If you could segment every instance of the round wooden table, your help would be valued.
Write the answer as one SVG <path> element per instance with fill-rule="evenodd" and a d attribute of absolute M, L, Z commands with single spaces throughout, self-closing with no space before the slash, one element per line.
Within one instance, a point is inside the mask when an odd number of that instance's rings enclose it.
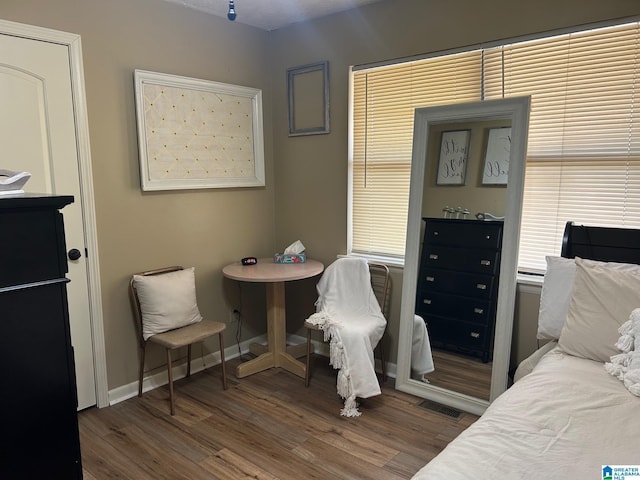
<path fill-rule="evenodd" d="M 307 345 L 303 344 L 286 347 L 285 282 L 313 277 L 323 272 L 325 266 L 320 262 L 308 258 L 305 263 L 275 264 L 272 258 L 262 258 L 254 265 L 243 266 L 239 261 L 222 268 L 224 276 L 237 281 L 266 283 L 267 324 L 267 345 L 254 344 L 250 345 L 250 351 L 258 356 L 253 359 L 242 363 L 237 367 L 236 376 L 240 378 L 274 367 L 280 367 L 305 379 L 306 368 L 305 364 L 295 359 L 305 354 Z"/>

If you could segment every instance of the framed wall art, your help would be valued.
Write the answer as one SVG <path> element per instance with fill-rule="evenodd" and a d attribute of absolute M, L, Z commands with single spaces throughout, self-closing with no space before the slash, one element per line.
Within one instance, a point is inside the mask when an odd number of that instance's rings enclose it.
<path fill-rule="evenodd" d="M 161 190 L 242 187 L 257 187 L 265 185 L 262 106 L 261 90 L 252 88 L 210 81 L 140 70 L 135 70 L 134 75 L 141 183 L 142 190 Z"/>
<path fill-rule="evenodd" d="M 511 127 L 490 128 L 489 130 L 483 170 L 482 185 L 507 185 L 509 170 L 509 164 L 511 145 Z"/>
<path fill-rule="evenodd" d="M 466 177 L 467 164 L 469 156 L 469 145 L 471 134 L 470 128 L 465 130 L 447 131 L 442 132 L 436 183 L 438 185 L 465 185 Z"/>
<path fill-rule="evenodd" d="M 320 62 L 297 67 L 289 68 L 287 74 L 288 111 L 289 123 L 289 136 L 294 136 L 320 134 L 326 134 L 330 133 L 329 100 L 329 74 L 327 61 Z"/>

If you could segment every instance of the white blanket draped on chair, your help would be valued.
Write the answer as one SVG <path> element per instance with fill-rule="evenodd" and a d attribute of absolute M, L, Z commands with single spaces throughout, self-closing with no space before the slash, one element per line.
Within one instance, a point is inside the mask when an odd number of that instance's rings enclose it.
<path fill-rule="evenodd" d="M 345 401 L 341 414 L 348 417 L 361 415 L 357 408 L 356 397 L 365 398 L 381 394 L 375 370 L 374 349 L 382 337 L 386 326 L 386 322 L 372 289 L 369 270 L 365 259 L 353 258 L 340 258 L 328 267 L 317 285 L 318 297 L 316 304 L 316 313 L 310 316 L 307 321 L 319 326 L 324 332 L 325 341 L 330 341 L 330 364 L 338 370 L 337 392 Z"/>
<path fill-rule="evenodd" d="M 418 315 L 414 315 L 412 343 L 411 358 L 411 378 L 421 381 L 428 382 L 424 375 L 434 371 L 435 369 L 428 333 L 424 319 Z"/>

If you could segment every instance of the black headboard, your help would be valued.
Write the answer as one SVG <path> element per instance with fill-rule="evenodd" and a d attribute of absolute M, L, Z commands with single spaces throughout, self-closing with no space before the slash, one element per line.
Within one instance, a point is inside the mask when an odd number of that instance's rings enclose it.
<path fill-rule="evenodd" d="M 640 230 L 634 229 L 577 225 L 572 222 L 567 222 L 563 236 L 561 257 L 572 258 L 577 257 L 603 261 L 640 264 Z"/>

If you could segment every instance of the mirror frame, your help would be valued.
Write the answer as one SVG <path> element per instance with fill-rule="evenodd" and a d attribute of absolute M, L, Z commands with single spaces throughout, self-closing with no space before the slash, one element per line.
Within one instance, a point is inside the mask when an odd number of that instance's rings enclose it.
<path fill-rule="evenodd" d="M 401 306 L 396 383 L 396 389 L 475 414 L 481 415 L 491 402 L 507 389 L 517 277 L 517 261 L 523 193 L 530 104 L 530 96 L 420 108 L 415 109 L 409 204 Z M 490 397 L 488 401 L 431 385 L 410 378 L 411 347 L 403 348 L 411 345 L 413 317 L 415 313 L 416 292 L 418 275 L 424 179 L 429 141 L 429 130 L 432 125 L 511 119 L 512 137 L 510 156 L 509 177 L 506 192 L 506 204 L 497 305 Z"/>

